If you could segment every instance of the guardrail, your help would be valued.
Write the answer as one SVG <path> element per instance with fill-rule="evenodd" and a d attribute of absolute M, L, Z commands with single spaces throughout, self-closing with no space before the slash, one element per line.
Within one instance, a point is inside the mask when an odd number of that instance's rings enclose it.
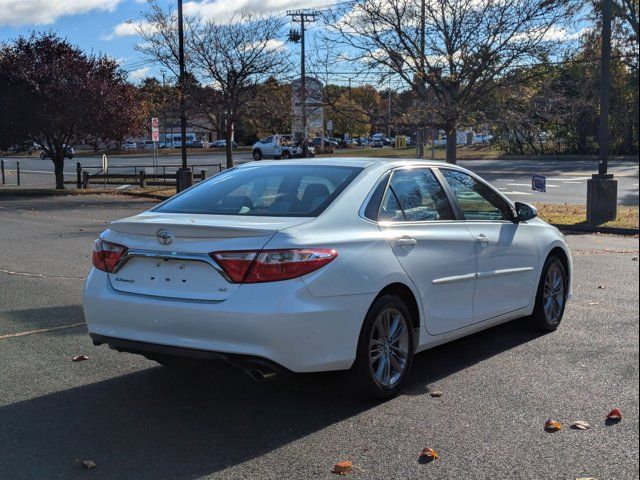
<path fill-rule="evenodd" d="M 76 162 L 76 181 L 67 181 L 64 183 L 75 184 L 80 189 L 85 189 L 89 188 L 91 184 L 113 185 L 136 184 L 142 188 L 149 186 L 176 186 L 177 182 L 177 169 L 182 166 L 179 164 L 174 164 L 160 165 L 155 168 L 148 165 L 118 165 L 110 166 L 105 173 L 101 167 L 82 167 L 81 162 Z M 223 168 L 221 163 L 213 164 L 193 164 L 189 166 L 193 170 L 200 168 L 200 171 L 193 175 L 194 181 L 203 181 L 207 176 L 207 170 L 201 167 L 216 167 L 220 173 Z M 134 170 L 132 171 L 119 173 L 112 170 L 126 170 Z M 175 168 L 174 172 L 167 173 L 167 170 L 171 170 Z M 155 169 L 153 173 L 147 171 L 151 169 Z M 159 169 L 163 173 L 156 173 Z M 91 170 L 96 171 L 91 174 Z"/>
<path fill-rule="evenodd" d="M 5 168 L 4 159 L 0 159 L 0 168 L 2 185 L 6 185 L 6 181 Z M 17 186 L 21 186 L 20 167 L 20 162 L 16 160 L 16 176 Z"/>

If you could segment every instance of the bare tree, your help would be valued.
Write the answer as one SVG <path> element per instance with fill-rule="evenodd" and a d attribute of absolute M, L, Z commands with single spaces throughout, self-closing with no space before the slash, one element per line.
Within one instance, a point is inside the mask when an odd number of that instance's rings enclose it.
<path fill-rule="evenodd" d="M 522 82 L 522 76 L 515 77 L 506 75 L 512 69 L 547 56 L 556 44 L 563 32 L 561 27 L 569 17 L 572 9 L 570 0 L 356 0 L 327 14 L 328 37 L 348 52 L 350 65 L 356 65 L 359 72 L 368 75 L 374 72 L 383 77 L 400 78 L 413 90 L 423 103 L 421 124 L 444 129 L 447 135 L 447 161 L 455 164 L 457 128 L 478 121 L 476 117 L 487 94 L 493 90 L 512 86 L 515 78 Z"/>
<path fill-rule="evenodd" d="M 233 125 L 246 113 L 246 109 L 258 84 L 267 79 L 270 74 L 277 74 L 285 69 L 287 59 L 280 39 L 283 25 L 281 19 L 274 17 L 261 17 L 244 12 L 222 24 L 218 24 L 210 21 L 193 27 L 188 38 L 188 43 L 197 76 L 221 92 L 226 138 L 227 167 L 233 167 L 232 150 Z"/>
<path fill-rule="evenodd" d="M 191 77 L 216 91 L 216 102 L 190 101 L 205 109 L 202 113 L 214 125 L 220 126 L 225 130 L 227 167 L 233 167 L 232 141 L 234 124 L 245 115 L 256 86 L 270 76 L 286 71 L 287 58 L 283 50 L 283 43 L 279 40 L 282 36 L 282 20 L 278 18 L 259 16 L 250 12 L 244 12 L 218 23 L 185 17 L 185 53 L 187 68 Z M 178 44 L 176 15 L 172 8 L 165 9 L 155 0 L 149 0 L 149 10 L 143 14 L 143 20 L 136 25 L 142 41 L 137 48 L 141 53 L 163 65 L 176 76 L 178 71 Z"/>

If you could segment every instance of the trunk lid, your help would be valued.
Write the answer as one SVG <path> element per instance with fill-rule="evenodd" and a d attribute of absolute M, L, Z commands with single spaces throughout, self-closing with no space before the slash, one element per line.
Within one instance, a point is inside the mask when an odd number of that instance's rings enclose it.
<path fill-rule="evenodd" d="M 226 279 L 223 271 L 208 254 L 212 252 L 234 250 L 261 250 L 275 233 L 283 229 L 308 222 L 312 218 L 292 217 L 259 217 L 216 215 L 201 215 L 147 212 L 142 214 L 112 223 L 107 231 L 102 235 L 102 239 L 123 245 L 128 248 L 128 258 L 119 270 L 108 274 L 111 285 L 115 290 L 126 293 L 178 299 L 208 301 L 223 301 L 231 297 L 238 287 Z"/>

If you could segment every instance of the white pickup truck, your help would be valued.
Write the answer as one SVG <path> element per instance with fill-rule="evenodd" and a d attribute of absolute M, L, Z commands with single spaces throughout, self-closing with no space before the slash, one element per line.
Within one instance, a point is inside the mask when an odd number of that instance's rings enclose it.
<path fill-rule="evenodd" d="M 302 156 L 303 152 L 302 148 L 296 145 L 292 135 L 281 135 L 275 134 L 260 140 L 253 145 L 252 150 L 253 159 L 257 161 L 263 158 L 285 159 Z"/>

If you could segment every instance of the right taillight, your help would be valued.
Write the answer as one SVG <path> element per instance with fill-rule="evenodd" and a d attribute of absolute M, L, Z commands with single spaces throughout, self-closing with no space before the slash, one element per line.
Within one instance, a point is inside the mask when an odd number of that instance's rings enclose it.
<path fill-rule="evenodd" d="M 118 262 L 125 254 L 127 251 L 127 247 L 100 239 L 96 239 L 94 243 L 92 262 L 94 267 L 100 270 L 111 273 Z"/>
<path fill-rule="evenodd" d="M 338 256 L 337 251 L 330 249 L 305 248 L 301 249 L 214 252 L 211 255 L 234 283 L 251 283 L 272 282 L 296 278 L 314 271 L 331 262 Z"/>

